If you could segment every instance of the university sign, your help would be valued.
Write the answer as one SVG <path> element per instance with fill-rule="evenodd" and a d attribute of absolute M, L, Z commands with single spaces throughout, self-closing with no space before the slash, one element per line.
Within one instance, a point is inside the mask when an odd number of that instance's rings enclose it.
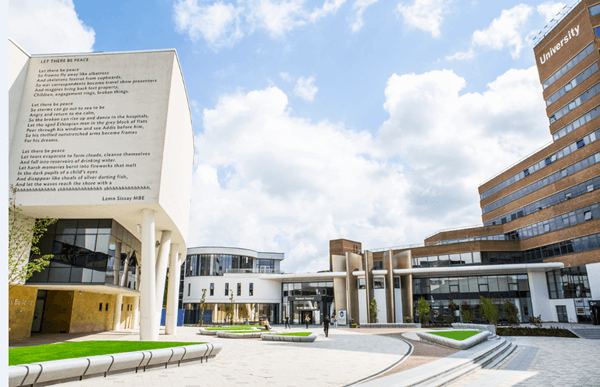
<path fill-rule="evenodd" d="M 544 64 L 548 60 L 565 45 L 573 38 L 579 36 L 579 25 L 567 31 L 567 35 L 564 36 L 562 40 L 561 40 L 549 49 L 547 53 L 545 53 L 539 58 L 540 64 Z"/>

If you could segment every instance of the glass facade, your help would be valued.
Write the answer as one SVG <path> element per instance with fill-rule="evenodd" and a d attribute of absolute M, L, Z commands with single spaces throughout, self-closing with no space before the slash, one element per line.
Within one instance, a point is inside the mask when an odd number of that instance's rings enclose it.
<path fill-rule="evenodd" d="M 225 273 L 252 273 L 256 272 L 265 273 L 272 273 L 276 272 L 275 267 L 275 260 L 271 259 L 257 259 L 252 257 L 226 254 L 198 254 L 196 255 L 188 255 L 186 259 L 186 276 L 221 276 Z"/>
<path fill-rule="evenodd" d="M 201 312 L 199 303 L 185 303 L 184 308 L 185 312 L 184 317 L 184 324 L 198 324 L 202 316 L 204 324 L 228 324 L 231 322 L 227 314 L 229 308 L 233 307 L 233 324 L 240 324 L 245 323 L 247 318 L 250 324 L 258 323 L 263 320 L 267 320 L 272 324 L 279 323 L 279 317 L 278 312 L 280 304 L 256 303 L 245 304 L 239 303 L 232 304 L 228 303 L 215 303 L 207 304 L 203 316 Z"/>
<path fill-rule="evenodd" d="M 50 226 L 38 243 L 41 254 L 53 254 L 50 264 L 45 270 L 36 273 L 28 280 L 26 284 L 45 283 L 70 283 L 101 284 L 127 287 L 131 289 L 139 289 L 139 274 L 137 258 L 140 254 L 141 248 L 141 242 L 117 222 L 111 219 L 60 219 L 54 225 Z M 119 257 L 115 257 L 115 251 L 118 243 L 121 247 L 121 253 Z"/>
<path fill-rule="evenodd" d="M 333 282 L 311 282 L 307 283 L 282 283 L 283 298 L 282 303 L 282 319 L 289 315 L 291 323 L 296 324 L 301 324 L 305 323 L 308 317 L 310 324 L 320 324 L 325 314 L 332 316 L 335 310 L 333 299 Z"/>
<path fill-rule="evenodd" d="M 591 294 L 586 267 L 584 266 L 575 266 L 577 267 L 572 267 L 554 270 L 546 273 L 548 284 L 549 295 L 551 299 L 578 298 L 590 298 Z"/>
<path fill-rule="evenodd" d="M 491 299 L 499 308 L 501 322 L 504 317 L 502 304 L 504 300 L 509 300 L 519 308 L 521 321 L 527 321 L 532 312 L 530 292 L 527 274 L 518 275 L 478 276 L 463 277 L 413 278 L 413 292 L 414 308 L 416 312 L 418 300 L 423 297 L 429 302 L 431 309 L 430 320 L 437 323 L 443 323 L 445 317 L 450 315 L 450 298 L 459 308 L 462 304 L 469 309 L 475 322 L 485 322 L 479 313 L 480 295 Z"/>
<path fill-rule="evenodd" d="M 593 86 L 561 108 L 549 117 L 550 123 L 551 124 L 564 116 L 572 110 L 573 110 L 585 102 L 593 98 L 600 93 L 600 83 Z"/>
<path fill-rule="evenodd" d="M 598 71 L 598 64 L 596 61 L 595 63 L 571 80 L 571 81 L 561 88 L 547 99 L 546 102 L 547 107 L 561 98 L 567 93 L 579 84 L 580 84 L 585 80 Z"/>
<path fill-rule="evenodd" d="M 558 80 L 581 61 L 589 55 L 594 52 L 594 44 L 592 43 L 584 49 L 574 57 L 545 81 L 542 84 L 544 90 Z"/>

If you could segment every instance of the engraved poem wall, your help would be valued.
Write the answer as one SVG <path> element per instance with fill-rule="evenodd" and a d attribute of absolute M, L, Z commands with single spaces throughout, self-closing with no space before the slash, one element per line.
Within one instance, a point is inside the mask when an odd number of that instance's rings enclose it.
<path fill-rule="evenodd" d="M 18 189 L 18 202 L 28 206 L 47 205 L 78 205 L 140 203 L 157 203 L 158 196 L 171 77 L 175 52 L 144 52 L 146 53 L 100 54 L 31 58 L 12 141 L 10 156 L 10 182 Z"/>

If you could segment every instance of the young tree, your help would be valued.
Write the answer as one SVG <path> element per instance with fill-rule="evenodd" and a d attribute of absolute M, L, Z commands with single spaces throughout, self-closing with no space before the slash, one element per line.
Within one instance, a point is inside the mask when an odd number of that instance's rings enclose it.
<path fill-rule="evenodd" d="M 202 325 L 203 327 L 203 320 L 204 312 L 206 309 L 206 289 L 202 289 L 202 296 L 200 302 L 201 318 L 199 322 L 201 327 Z"/>
<path fill-rule="evenodd" d="M 456 311 L 460 308 L 454 303 L 453 298 L 449 297 L 450 305 L 449 303 L 450 315 L 446 317 L 446 320 L 447 324 L 451 325 L 452 323 L 457 322 L 458 318 L 456 315 Z"/>
<path fill-rule="evenodd" d="M 472 315 L 470 306 L 465 302 L 463 302 L 463 304 L 461 306 L 461 312 L 462 318 L 464 323 L 468 323 L 472 322 Z"/>
<path fill-rule="evenodd" d="M 425 298 L 421 297 L 418 301 L 417 308 L 417 314 L 419 318 L 420 323 L 423 323 L 424 318 L 429 315 L 430 311 L 430 307 L 429 304 Z"/>
<path fill-rule="evenodd" d="M 226 317 L 227 318 L 230 320 L 230 324 L 233 325 L 234 305 L 234 297 L 233 290 L 230 290 L 230 296 L 229 301 L 230 299 L 230 304 L 225 307 Z"/>
<path fill-rule="evenodd" d="M 378 313 L 379 311 L 377 307 L 377 303 L 375 298 L 373 298 L 370 304 L 370 313 L 371 323 L 377 323 L 378 321 L 378 317 L 377 319 Z"/>
<path fill-rule="evenodd" d="M 510 326 L 519 326 L 520 322 L 519 315 L 519 309 L 511 302 L 507 299 L 505 299 L 503 304 L 503 308 L 506 315 L 507 322 L 508 322 Z"/>
<path fill-rule="evenodd" d="M 493 304 L 491 299 L 488 299 L 482 296 L 480 296 L 481 303 L 480 308 L 482 317 L 489 322 L 489 324 L 496 326 L 498 321 L 498 316 L 499 312 L 497 306 Z"/>
<path fill-rule="evenodd" d="M 36 246 L 40 239 L 47 230 L 48 227 L 57 221 L 57 219 L 42 218 L 35 221 L 21 214 L 22 210 L 15 202 L 16 189 L 11 187 L 12 196 L 9 200 L 9 234 L 8 275 L 9 289 L 28 280 L 35 272 L 41 271 L 49 264 L 49 260 L 54 256 L 50 254 L 42 255 L 39 248 Z"/>

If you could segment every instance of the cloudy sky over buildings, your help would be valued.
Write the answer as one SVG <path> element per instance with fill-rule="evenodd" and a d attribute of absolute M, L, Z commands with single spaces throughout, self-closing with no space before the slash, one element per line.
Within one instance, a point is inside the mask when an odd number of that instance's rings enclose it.
<path fill-rule="evenodd" d="M 193 115 L 196 151 L 190 223 L 189 246 L 232 246 L 287 253 L 283 269 L 288 272 L 328 269 L 328 240 L 342 238 L 360 241 L 366 249 L 419 243 L 438 230 L 482 223 L 477 186 L 503 169 L 551 141 L 533 51 L 534 37 L 574 3 L 569 1 L 397 0 L 283 0 L 155 0 L 131 1 L 13 0 L 9 2 L 9 36 L 31 54 L 62 52 L 121 51 L 176 48 L 180 59 Z"/>

